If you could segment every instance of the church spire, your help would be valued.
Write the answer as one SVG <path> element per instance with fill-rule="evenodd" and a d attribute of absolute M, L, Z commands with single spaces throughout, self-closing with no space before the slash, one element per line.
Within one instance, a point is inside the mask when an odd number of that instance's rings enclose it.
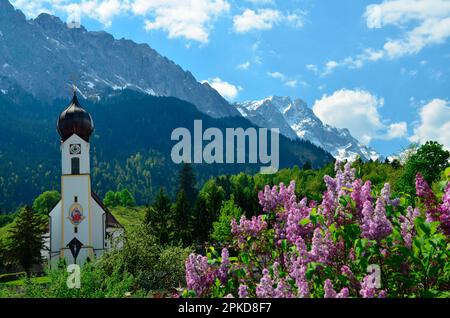
<path fill-rule="evenodd" d="M 89 143 L 89 138 L 92 133 L 94 129 L 94 124 L 92 119 L 90 115 L 81 105 L 78 100 L 77 95 L 77 90 L 75 86 L 73 86 L 73 96 L 71 102 L 67 108 L 67 109 L 62 112 L 59 118 L 57 126 L 58 133 L 60 134 L 62 141 L 64 141 L 71 137 L 74 134 L 76 134 L 83 139 Z"/>

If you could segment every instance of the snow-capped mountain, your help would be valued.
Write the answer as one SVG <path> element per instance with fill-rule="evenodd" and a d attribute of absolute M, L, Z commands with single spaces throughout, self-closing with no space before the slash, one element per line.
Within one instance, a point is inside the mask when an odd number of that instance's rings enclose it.
<path fill-rule="evenodd" d="M 288 97 L 278 97 L 274 96 L 258 101 L 251 101 L 240 104 L 234 104 L 240 113 L 258 126 L 270 128 L 280 128 L 280 133 L 291 139 L 301 138 L 307 140 L 331 153 L 336 159 L 343 160 L 354 160 L 358 155 L 364 160 L 376 160 L 381 156 L 373 149 L 362 144 L 349 133 L 348 129 L 340 129 L 324 124 L 314 113 L 312 109 L 308 107 L 306 103 L 300 99 L 293 100 Z"/>
<path fill-rule="evenodd" d="M 6 0 L 0 0 L 0 77 L 2 77 L 0 89 L 6 92 L 10 86 L 18 85 L 39 99 L 48 101 L 57 98 L 67 98 L 73 83 L 77 85 L 80 93 L 87 98 L 98 99 L 108 93 L 126 88 L 143 92 L 152 95 L 175 97 L 192 103 L 201 111 L 213 117 L 239 116 L 238 112 L 209 85 L 199 83 L 190 72 L 184 70 L 173 62 L 159 54 L 146 44 L 138 44 L 130 40 L 122 39 L 118 40 L 106 32 L 89 32 L 82 26 L 68 25 L 55 16 L 44 14 L 28 21 L 21 11 L 17 10 Z"/>

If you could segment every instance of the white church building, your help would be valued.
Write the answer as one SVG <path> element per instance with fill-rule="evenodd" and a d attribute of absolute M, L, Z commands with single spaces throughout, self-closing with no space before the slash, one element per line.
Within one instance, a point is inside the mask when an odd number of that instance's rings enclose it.
<path fill-rule="evenodd" d="M 104 205 L 101 200 L 91 189 L 90 160 L 90 146 L 89 139 L 94 130 L 94 125 L 91 115 L 80 105 L 75 91 L 70 106 L 61 113 L 57 123 L 57 129 L 61 139 L 61 155 L 62 165 L 61 188 L 61 200 L 50 213 L 49 228 L 47 247 L 47 258 L 52 267 L 58 264 L 60 259 L 65 258 L 67 264 L 83 264 L 88 258 L 92 260 L 102 255 L 107 250 L 111 248 L 115 238 L 123 234 L 123 229 L 121 225 Z"/>

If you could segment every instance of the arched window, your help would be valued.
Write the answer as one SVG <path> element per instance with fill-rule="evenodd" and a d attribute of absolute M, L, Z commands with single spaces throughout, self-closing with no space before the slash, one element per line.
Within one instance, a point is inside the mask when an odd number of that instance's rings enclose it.
<path fill-rule="evenodd" d="M 75 157 L 71 159 L 71 173 L 74 175 L 80 174 L 80 159 L 77 157 Z"/>

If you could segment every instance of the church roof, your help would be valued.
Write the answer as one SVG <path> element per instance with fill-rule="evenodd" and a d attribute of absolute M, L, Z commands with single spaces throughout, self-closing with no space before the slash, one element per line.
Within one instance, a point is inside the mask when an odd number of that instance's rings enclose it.
<path fill-rule="evenodd" d="M 121 228 L 123 227 L 117 220 L 109 210 L 103 203 L 99 196 L 94 192 L 92 191 L 91 193 L 92 197 L 97 203 L 105 212 L 106 218 L 106 227 L 114 227 Z"/>
<path fill-rule="evenodd" d="M 79 102 L 75 90 L 73 96 L 71 103 L 60 115 L 57 125 L 57 130 L 60 135 L 63 142 L 70 138 L 73 134 L 77 134 L 80 137 L 87 142 L 89 142 L 89 138 L 94 130 L 94 124 L 92 118 L 88 112 L 81 106 Z"/>

